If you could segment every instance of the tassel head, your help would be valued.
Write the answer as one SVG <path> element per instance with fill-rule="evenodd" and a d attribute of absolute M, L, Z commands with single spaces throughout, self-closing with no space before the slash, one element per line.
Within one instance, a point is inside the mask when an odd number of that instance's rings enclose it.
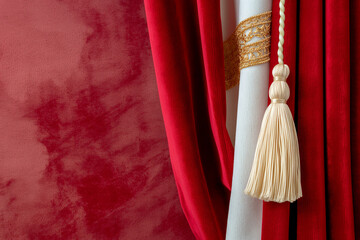
<path fill-rule="evenodd" d="M 274 79 L 274 80 L 270 87 L 269 92 L 269 98 L 273 101 L 280 100 L 281 103 L 281 101 L 285 101 L 285 102 L 289 99 L 290 95 L 290 90 L 288 85 L 286 82 L 286 80 L 289 75 L 289 69 L 287 65 L 281 64 L 279 64 L 274 67 L 272 72 Z"/>
<path fill-rule="evenodd" d="M 247 185 L 245 189 L 245 193 L 251 196 L 267 201 L 283 202 L 287 201 L 292 202 L 296 200 L 302 196 L 300 169 L 300 160 L 298 142 L 296 130 L 290 109 L 286 103 L 290 95 L 290 90 L 286 80 L 290 72 L 288 66 L 284 64 L 279 64 L 274 67 L 272 72 L 274 80 L 269 89 L 269 95 L 271 102 L 265 112 L 260 131 L 255 153 L 254 160 Z"/>

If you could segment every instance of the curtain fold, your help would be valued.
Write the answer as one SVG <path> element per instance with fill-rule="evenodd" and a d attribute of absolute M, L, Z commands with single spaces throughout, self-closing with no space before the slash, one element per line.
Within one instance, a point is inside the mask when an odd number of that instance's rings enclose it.
<path fill-rule="evenodd" d="M 204 68 L 207 94 L 208 114 L 209 114 L 212 131 L 219 155 L 220 161 L 220 172 L 222 181 L 227 188 L 231 189 L 234 149 L 228 134 L 226 127 L 226 98 L 224 89 L 224 72 L 223 53 L 218 50 L 222 50 L 222 42 L 220 10 L 220 1 L 197 0 L 198 15 Z"/>
<path fill-rule="evenodd" d="M 180 197 L 181 204 L 190 226 L 197 239 L 224 239 L 225 235 L 226 221 L 232 172 L 233 148 L 226 130 L 225 119 L 225 95 L 224 72 L 219 1 L 189 1 L 145 0 L 145 7 L 152 51 L 160 99 L 168 141 L 172 166 Z"/>
<path fill-rule="evenodd" d="M 298 239 L 326 239 L 326 205 L 325 198 L 325 157 L 324 146 L 325 110 L 324 93 L 323 88 L 325 83 L 323 55 L 324 53 L 323 46 L 324 42 L 323 29 L 323 0 L 304 0 L 299 2 L 299 19 L 301 20 L 298 25 L 299 36 L 298 41 L 298 76 L 297 92 L 298 98 L 297 119 L 298 137 L 299 141 L 302 178 L 303 197 L 297 201 L 297 229 L 297 235 Z"/>
<path fill-rule="evenodd" d="M 350 44 L 349 21 L 349 1 L 342 1 L 328 0 L 325 6 L 325 68 L 325 80 L 326 122 L 326 127 L 327 159 L 326 163 L 327 175 L 326 174 L 327 188 L 328 228 L 328 238 L 333 239 L 354 239 L 354 223 L 352 193 L 350 142 Z"/>
<path fill-rule="evenodd" d="M 360 99 L 360 30 L 360 18 L 358 14 L 360 11 L 360 1 L 356 0 L 350 0 L 350 87 L 350 121 L 351 127 L 350 131 L 351 149 L 351 159 L 352 181 L 354 216 L 355 239 L 360 239 L 360 168 Z"/>

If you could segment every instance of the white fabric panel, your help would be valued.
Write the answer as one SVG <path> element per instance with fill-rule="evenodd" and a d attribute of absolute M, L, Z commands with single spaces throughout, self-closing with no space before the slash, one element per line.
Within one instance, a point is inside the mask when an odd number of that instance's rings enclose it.
<path fill-rule="evenodd" d="M 227 240 L 235 240 L 239 239 L 246 240 L 250 240 L 261 239 L 262 201 L 250 197 L 244 194 L 244 190 L 247 183 L 253 160 L 255 149 L 263 115 L 267 106 L 268 96 L 269 63 L 262 64 L 242 69 L 240 75 L 240 82 L 238 92 L 237 117 L 236 124 L 235 151 L 233 178 L 226 237 Z M 235 10 L 236 25 L 241 21 L 252 16 L 271 10 L 271 0 L 222 0 L 221 7 L 230 4 L 225 2 L 232 2 Z M 227 100 L 234 100 L 229 97 L 231 93 L 227 92 Z M 225 12 L 222 16 L 228 16 Z M 232 103 L 226 103 L 231 106 Z M 226 110 L 230 111 L 230 107 Z"/>
<path fill-rule="evenodd" d="M 226 91 L 226 114 L 227 112 L 226 119 L 226 126 L 231 140 L 233 145 L 235 144 L 235 138 L 236 122 L 237 110 L 238 94 L 239 88 L 236 86 Z M 221 15 L 222 27 L 223 41 L 227 40 L 233 32 L 237 26 L 238 22 L 236 18 L 235 1 L 233 0 L 221 0 Z"/>

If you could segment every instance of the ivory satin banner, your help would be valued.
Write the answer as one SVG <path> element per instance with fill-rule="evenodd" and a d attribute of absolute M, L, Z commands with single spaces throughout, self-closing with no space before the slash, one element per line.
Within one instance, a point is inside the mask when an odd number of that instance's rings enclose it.
<path fill-rule="evenodd" d="M 245 239 L 261 239 L 262 205 L 262 201 L 250 197 L 244 194 L 244 190 L 248 179 L 252 164 L 261 123 L 267 105 L 268 97 L 269 71 L 269 62 L 244 68 L 240 72 L 240 81 L 238 85 L 226 91 L 227 103 L 227 125 L 230 137 L 235 135 L 235 148 L 234 165 L 232 187 L 228 218 L 226 240 Z M 248 18 L 271 10 L 272 0 L 221 0 L 221 9 L 223 29 L 223 36 L 225 41 L 229 37 L 239 23 Z M 234 128 L 230 121 L 236 121 L 236 133 L 234 134 Z"/>

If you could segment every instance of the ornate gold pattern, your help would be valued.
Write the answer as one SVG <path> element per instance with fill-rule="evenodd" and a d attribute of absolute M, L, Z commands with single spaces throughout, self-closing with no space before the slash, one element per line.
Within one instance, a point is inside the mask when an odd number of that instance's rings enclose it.
<path fill-rule="evenodd" d="M 268 62 L 270 59 L 270 39 L 271 17 L 271 10 L 248 18 L 239 23 L 232 35 L 224 42 L 225 75 L 225 81 L 226 89 L 229 89 L 237 85 L 239 81 L 240 70 L 247 67 Z"/>

